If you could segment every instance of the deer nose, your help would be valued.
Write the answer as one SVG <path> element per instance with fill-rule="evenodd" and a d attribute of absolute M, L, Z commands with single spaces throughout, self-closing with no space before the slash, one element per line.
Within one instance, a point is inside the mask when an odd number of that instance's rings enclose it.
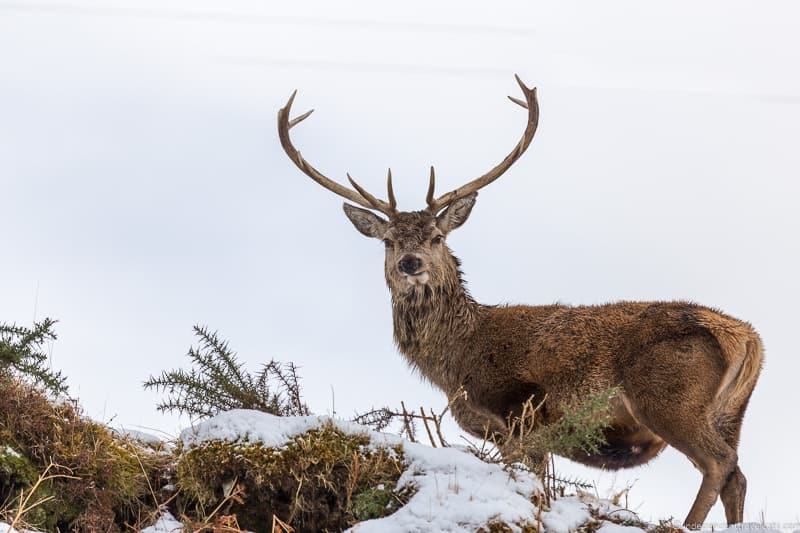
<path fill-rule="evenodd" d="M 402 257 L 398 263 L 398 267 L 401 272 L 405 274 L 412 275 L 416 274 L 422 265 L 422 261 L 417 257 L 411 254 L 407 254 Z"/>

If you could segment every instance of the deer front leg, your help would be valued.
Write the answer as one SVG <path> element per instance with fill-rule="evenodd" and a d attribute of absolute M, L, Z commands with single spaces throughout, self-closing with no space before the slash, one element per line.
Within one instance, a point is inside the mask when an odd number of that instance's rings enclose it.
<path fill-rule="evenodd" d="M 458 425 L 472 436 L 489 441 L 497 447 L 501 454 L 506 460 L 523 462 L 528 465 L 537 475 L 541 476 L 545 474 L 549 457 L 549 453 L 527 449 L 519 439 L 519 436 L 511 435 L 508 421 L 489 411 L 463 400 L 456 400 L 451 407 L 451 411 Z"/>
<path fill-rule="evenodd" d="M 456 399 L 451 406 L 451 412 L 454 418 L 461 428 L 473 436 L 482 439 L 490 440 L 494 442 L 500 443 L 507 437 L 508 427 L 506 421 L 501 417 L 477 406 L 464 399 Z"/>

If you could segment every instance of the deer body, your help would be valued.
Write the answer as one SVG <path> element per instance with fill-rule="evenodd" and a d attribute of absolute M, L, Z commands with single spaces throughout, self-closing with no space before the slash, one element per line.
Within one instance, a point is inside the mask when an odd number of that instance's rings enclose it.
<path fill-rule="evenodd" d="M 760 372 L 763 357 L 760 338 L 750 325 L 707 307 L 685 302 L 624 302 L 595 306 L 490 306 L 477 303 L 465 289 L 458 260 L 444 242 L 448 234 L 465 223 L 475 203 L 478 190 L 495 180 L 516 161 L 530 144 L 538 123 L 537 93 L 519 82 L 526 100 L 511 99 L 528 110 L 528 123 L 520 142 L 498 166 L 465 185 L 435 199 L 432 168 L 425 211 L 397 212 L 390 172 L 388 178 L 388 202 L 375 198 L 348 176 L 355 191 L 330 180 L 305 161 L 291 143 L 288 131 L 311 113 L 289 120 L 294 95 L 278 115 L 280 141 L 293 163 L 315 181 L 363 208 L 344 204 L 345 213 L 360 233 L 386 243 L 385 276 L 391 293 L 395 341 L 401 353 L 418 372 L 450 396 L 463 389 L 467 399 L 453 404 L 452 413 L 461 427 L 477 437 L 505 433 L 509 418 L 519 414 L 526 400 L 544 401 L 542 412 L 544 424 L 560 418 L 559 407 L 571 398 L 618 386 L 618 392 L 612 402 L 612 422 L 605 432 L 606 444 L 596 454 L 576 453 L 570 459 L 601 468 L 618 469 L 647 463 L 669 444 L 687 456 L 703 475 L 703 482 L 684 524 L 699 528 L 717 498 L 721 497 L 729 524 L 742 522 L 746 480 L 738 466 L 737 449 L 744 412 Z"/>
<path fill-rule="evenodd" d="M 454 414 L 458 423 L 476 437 L 486 437 L 486 428 L 502 432 L 509 416 L 519 415 L 523 403 L 532 396 L 537 402 L 546 399 L 543 411 L 544 423 L 555 420 L 560 414 L 556 408 L 576 395 L 581 396 L 619 385 L 620 389 L 613 406 L 613 420 L 606 434 L 607 444 L 598 455 L 577 454 L 569 458 L 587 465 L 610 469 L 625 468 L 646 463 L 666 447 L 667 442 L 647 426 L 688 425 L 687 434 L 694 430 L 696 413 L 706 411 L 723 430 L 727 447 L 735 450 L 742 413 L 761 364 L 760 339 L 749 325 L 703 306 L 684 302 L 623 302 L 597 306 L 484 306 L 471 302 L 473 321 L 445 320 L 420 337 L 409 327 L 415 320 L 443 316 L 444 310 L 425 309 L 425 300 L 418 300 L 410 307 L 394 304 L 395 335 L 400 351 L 412 366 L 451 397 L 461 388 L 467 393 L 468 403 L 455 405 Z M 740 369 L 735 376 L 725 376 L 729 366 Z M 681 409 L 675 410 L 675 396 L 681 399 Z M 687 383 L 687 374 L 696 379 Z"/>

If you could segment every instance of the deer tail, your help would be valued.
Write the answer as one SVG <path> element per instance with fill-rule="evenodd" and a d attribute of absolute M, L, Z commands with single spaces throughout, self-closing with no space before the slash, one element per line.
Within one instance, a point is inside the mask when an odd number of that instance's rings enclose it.
<path fill-rule="evenodd" d="M 722 315 L 705 311 L 701 313 L 701 322 L 711 333 L 716 339 L 721 349 L 726 368 L 716 392 L 716 397 L 717 412 L 728 412 L 732 410 L 738 411 L 747 402 L 759 376 L 763 363 L 763 347 L 760 337 L 750 324 Z"/>

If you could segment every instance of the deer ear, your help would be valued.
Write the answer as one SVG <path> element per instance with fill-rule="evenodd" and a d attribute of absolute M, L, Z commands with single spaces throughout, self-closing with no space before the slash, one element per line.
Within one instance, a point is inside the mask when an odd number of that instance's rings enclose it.
<path fill-rule="evenodd" d="M 346 203 L 343 206 L 345 213 L 357 230 L 366 236 L 381 239 L 384 235 L 387 229 L 388 222 L 370 211 L 353 206 Z"/>
<path fill-rule="evenodd" d="M 469 216 L 476 201 L 478 192 L 475 192 L 454 202 L 443 212 L 437 216 L 436 221 L 437 226 L 442 232 L 446 234 L 459 227 L 466 221 Z"/>

